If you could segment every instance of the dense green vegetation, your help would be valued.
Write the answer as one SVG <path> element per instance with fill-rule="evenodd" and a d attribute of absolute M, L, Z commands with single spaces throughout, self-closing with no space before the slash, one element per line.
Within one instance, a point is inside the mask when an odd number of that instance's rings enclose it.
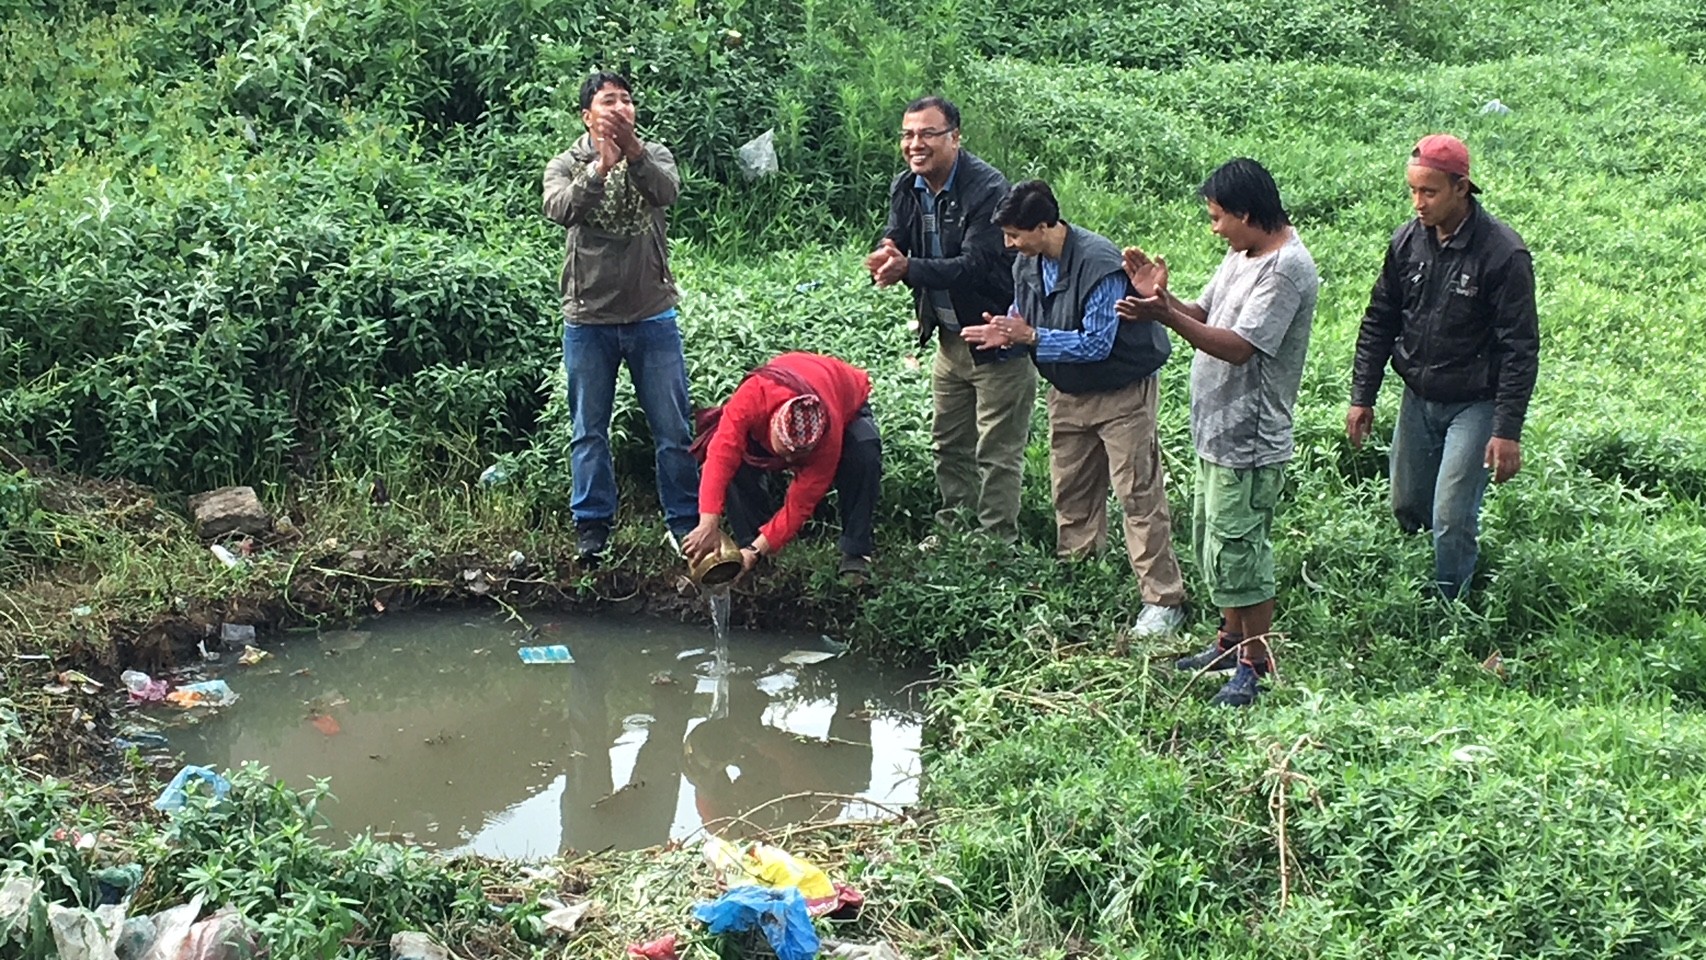
<path fill-rule="evenodd" d="M 634 72 L 644 131 L 672 146 L 688 178 L 674 228 L 694 394 L 710 402 L 765 356 L 799 346 L 835 352 L 872 369 L 889 466 L 882 508 L 882 588 L 858 608 L 828 580 L 823 545 L 792 552 L 779 576 L 822 602 L 860 642 L 939 655 L 954 667 L 937 701 L 928 840 L 891 843 L 862 876 L 916 928 L 920 954 L 1175 957 L 1697 957 L 1706 902 L 1706 394 L 1696 388 L 1694 332 L 1705 325 L 1706 15 L 1686 1 L 1444 4 L 1341 0 L 876 5 L 865 0 L 571 4 L 509 0 L 160 3 L 6 3 L 0 33 L 0 448 L 174 493 L 239 480 L 326 523 L 311 536 L 389 542 L 411 561 L 491 540 L 548 557 L 567 500 L 567 437 L 552 283 L 561 237 L 537 212 L 540 170 L 579 130 L 572 97 L 593 63 Z M 903 296 L 871 289 L 857 262 L 877 231 L 900 105 L 927 89 L 959 99 L 969 146 L 1010 173 L 1054 180 L 1070 219 L 1168 256 L 1181 292 L 1207 278 L 1222 249 L 1205 228 L 1193 187 L 1227 156 L 1253 155 L 1272 169 L 1324 276 L 1279 544 L 1282 685 L 1247 714 L 1209 712 L 1200 695 L 1119 637 L 1139 601 L 1120 554 L 1067 568 L 1054 563 L 1040 412 L 1028 467 L 1025 540 L 1017 554 L 958 539 L 920 555 L 931 507 L 926 374 L 913 366 Z M 1386 512 L 1382 449 L 1352 450 L 1341 435 L 1352 338 L 1387 235 L 1407 214 L 1400 164 L 1415 136 L 1438 128 L 1468 139 L 1489 208 L 1523 232 L 1536 256 L 1543 332 L 1542 372 L 1517 481 L 1488 495 L 1481 581 L 1470 609 L 1443 611 L 1419 598 L 1429 545 L 1398 534 Z M 298 956 L 364 952 L 399 924 L 463 924 L 474 911 L 441 868 L 406 859 L 396 901 L 349 884 L 387 850 L 332 851 L 299 837 L 301 810 L 254 783 L 242 815 L 289 847 L 290 881 L 252 877 L 262 861 L 221 862 L 216 833 L 142 834 L 135 845 L 161 903 L 204 887 L 244 901 Z M 227 576 L 188 537 L 85 522 L 0 456 L 0 592 L 65 578 L 112 607 L 165 611 L 176 595 L 288 585 L 296 565 L 287 552 Z M 41 827 L 101 814 L 8 766 L 0 841 L 13 868 L 42 864 Z M 632 508 L 623 543 L 656 542 L 643 421 L 624 392 L 615 427 Z M 1184 368 L 1164 372 L 1162 427 L 1177 517 L 1190 502 Z M 750 183 L 737 171 L 735 147 L 774 127 L 781 171 Z M 31 618 L 0 603 L 0 653 L 31 633 Z M 365 504 L 374 477 L 394 492 L 389 513 Z M 513 478 L 487 491 L 474 480 L 494 460 Z M 1388 436 L 1397 393 L 1389 388 L 1376 417 Z M 1480 668 L 1497 650 L 1508 677 Z M 55 882 L 87 895 L 74 870 Z"/>

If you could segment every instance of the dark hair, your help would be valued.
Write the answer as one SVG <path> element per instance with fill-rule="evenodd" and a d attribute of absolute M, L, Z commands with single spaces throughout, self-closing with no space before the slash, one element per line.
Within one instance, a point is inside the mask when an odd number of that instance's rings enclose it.
<path fill-rule="evenodd" d="M 590 109 L 595 96 L 604 86 L 613 85 L 632 94 L 632 88 L 628 80 L 620 74 L 606 71 L 595 71 L 581 85 L 579 96 L 579 104 L 582 111 Z"/>
<path fill-rule="evenodd" d="M 935 108 L 941 111 L 948 125 L 948 130 L 957 130 L 961 124 L 961 117 L 958 107 L 950 101 L 940 96 L 931 95 L 916 99 L 907 105 L 902 114 L 912 114 L 928 109 Z"/>
<path fill-rule="evenodd" d="M 1048 183 L 1038 178 L 1016 184 L 998 204 L 991 220 L 997 227 L 1021 230 L 1031 230 L 1041 226 L 1054 226 L 1060 222 L 1059 206 Z"/>
<path fill-rule="evenodd" d="M 1215 170 L 1200 187 L 1199 194 L 1205 200 L 1212 201 L 1234 216 L 1247 216 L 1266 232 L 1275 232 L 1291 223 L 1282 205 L 1278 189 L 1270 173 L 1256 160 L 1240 157 L 1228 161 Z"/>

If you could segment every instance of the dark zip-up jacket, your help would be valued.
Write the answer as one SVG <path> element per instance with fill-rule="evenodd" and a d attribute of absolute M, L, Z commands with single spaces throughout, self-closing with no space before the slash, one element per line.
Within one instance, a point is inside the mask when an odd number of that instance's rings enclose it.
<path fill-rule="evenodd" d="M 984 312 L 1003 316 L 1012 304 L 1012 253 L 1005 248 L 1001 230 L 990 221 L 996 207 L 1010 189 L 1004 174 L 963 148 L 957 157 L 952 187 L 938 202 L 939 233 L 944 255 L 940 258 L 927 258 L 922 211 L 914 184 L 917 176 L 908 169 L 892 181 L 890 211 L 883 237 L 892 241 L 910 260 L 904 282 L 913 290 L 915 311 L 919 324 L 919 346 L 927 343 L 939 324 L 927 293 L 931 289 L 946 289 L 961 327 L 982 324 Z M 1023 353 L 1016 347 L 996 351 L 972 350 L 973 361 L 983 364 Z"/>
<path fill-rule="evenodd" d="M 1373 407 L 1388 363 L 1418 397 L 1440 403 L 1495 400 L 1493 436 L 1519 441 L 1538 370 L 1539 339 L 1532 257 L 1518 234 L 1471 199 L 1470 214 L 1447 244 L 1440 245 L 1435 231 L 1414 218 L 1393 236 L 1358 335 L 1353 370 L 1351 405 Z"/>

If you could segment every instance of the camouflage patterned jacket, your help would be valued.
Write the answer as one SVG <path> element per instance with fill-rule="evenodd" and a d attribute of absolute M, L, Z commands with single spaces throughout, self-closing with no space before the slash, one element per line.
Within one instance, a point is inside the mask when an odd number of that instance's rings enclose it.
<path fill-rule="evenodd" d="M 679 177 L 671 151 L 658 143 L 644 142 L 644 154 L 638 161 L 621 160 L 600 183 L 592 177 L 591 166 L 597 155 L 589 136 L 583 134 L 569 150 L 550 160 L 543 175 L 543 215 L 566 229 L 566 256 L 559 283 L 564 320 L 573 324 L 615 324 L 641 321 L 673 308 L 680 297 L 669 266 L 667 246 L 667 210 L 679 196 Z"/>

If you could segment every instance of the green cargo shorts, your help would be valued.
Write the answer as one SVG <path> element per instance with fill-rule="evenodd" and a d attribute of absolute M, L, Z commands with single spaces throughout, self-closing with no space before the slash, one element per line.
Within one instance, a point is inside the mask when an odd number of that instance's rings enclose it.
<path fill-rule="evenodd" d="M 1271 533 L 1274 510 L 1284 482 L 1284 464 L 1256 468 L 1234 469 L 1199 460 L 1193 506 L 1193 526 L 1198 559 L 1214 605 L 1221 608 L 1239 608 L 1257 605 L 1275 597 L 1276 590 L 1275 569 Z"/>

